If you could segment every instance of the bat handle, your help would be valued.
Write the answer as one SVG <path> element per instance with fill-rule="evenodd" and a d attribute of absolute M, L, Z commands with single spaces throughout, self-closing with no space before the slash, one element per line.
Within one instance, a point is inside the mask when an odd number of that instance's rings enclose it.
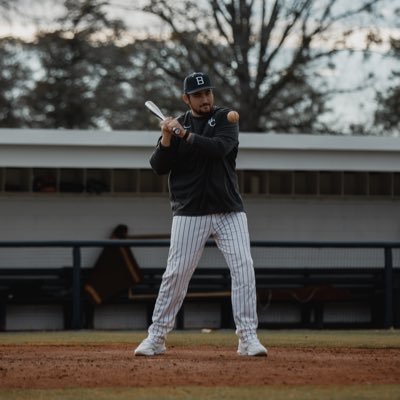
<path fill-rule="evenodd" d="M 176 127 L 172 130 L 174 134 L 174 135 L 179 136 L 180 132 L 180 129 Z"/>

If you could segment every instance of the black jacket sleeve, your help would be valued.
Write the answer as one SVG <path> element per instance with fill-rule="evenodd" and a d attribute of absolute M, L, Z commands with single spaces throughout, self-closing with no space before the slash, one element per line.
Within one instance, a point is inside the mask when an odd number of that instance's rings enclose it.
<path fill-rule="evenodd" d="M 172 139 L 170 147 L 165 147 L 161 145 L 161 137 L 160 137 L 157 145 L 153 153 L 150 158 L 150 164 L 154 172 L 158 175 L 168 174 L 173 166 L 176 159 L 176 147 L 174 137 Z"/>
<path fill-rule="evenodd" d="M 228 110 L 221 111 L 216 119 L 216 125 L 214 129 L 214 136 L 209 137 L 192 133 L 189 144 L 191 145 L 203 155 L 209 158 L 223 158 L 233 150 L 239 144 L 238 140 L 239 132 L 238 124 L 228 122 L 226 116 Z"/>

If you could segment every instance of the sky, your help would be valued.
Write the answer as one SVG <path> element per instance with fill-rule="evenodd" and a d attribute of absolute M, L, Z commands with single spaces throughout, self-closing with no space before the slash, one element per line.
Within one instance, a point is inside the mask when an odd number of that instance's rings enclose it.
<path fill-rule="evenodd" d="M 346 129 L 350 123 L 356 123 L 372 122 L 375 105 L 374 99 L 376 90 L 384 91 L 388 84 L 388 78 L 392 70 L 399 69 L 397 65 L 398 61 L 386 56 L 387 45 L 382 47 L 374 49 L 367 61 L 363 57 L 361 53 L 350 57 L 345 53 L 339 55 L 336 62 L 337 68 L 333 70 L 320 71 L 329 82 L 331 86 L 344 89 L 367 79 L 370 73 L 374 73 L 376 78 L 372 86 L 365 90 L 353 93 L 346 93 L 335 97 L 329 104 L 334 109 L 334 113 L 328 114 L 324 120 L 341 125 Z M 63 15 L 62 0 L 20 0 L 20 5 L 17 13 L 13 13 L 11 18 L 2 18 L 0 25 L 0 36 L 14 35 L 30 40 L 38 28 L 49 28 L 54 17 Z M 131 32 L 142 37 L 152 33 L 162 32 L 163 26 L 158 19 L 142 12 L 132 10 L 133 7 L 140 7 L 144 0 L 111 0 L 113 6 L 108 9 L 109 15 L 123 20 Z M 393 12 L 394 5 L 400 7 L 400 0 L 385 0 L 380 10 L 385 17 L 385 25 L 378 27 L 386 39 L 391 35 L 400 38 L 400 26 Z M 356 45 L 362 48 L 361 36 L 362 26 L 352 39 Z M 359 0 L 353 0 L 351 4 L 355 4 Z M 366 27 L 369 21 L 365 21 Z"/>
<path fill-rule="evenodd" d="M 62 5 L 63 0 L 18 0 L 18 10 L 11 13 L 7 18 L 7 14 L 3 11 L 3 17 L 0 24 L 0 36 L 15 36 L 20 37 L 26 40 L 30 40 L 37 30 L 41 28 L 48 28 L 54 19 L 63 15 L 64 9 Z M 133 6 L 139 8 L 144 0 L 110 0 L 111 6 L 107 8 L 110 16 L 117 18 L 121 18 L 130 30 L 138 34 L 145 34 L 150 28 L 159 29 L 160 23 L 155 17 L 151 17 L 148 13 L 133 10 Z"/>

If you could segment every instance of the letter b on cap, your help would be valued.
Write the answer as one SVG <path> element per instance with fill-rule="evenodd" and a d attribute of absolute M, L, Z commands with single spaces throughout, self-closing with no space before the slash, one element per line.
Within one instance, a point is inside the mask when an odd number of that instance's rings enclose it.
<path fill-rule="evenodd" d="M 204 80 L 203 76 L 196 76 L 196 81 L 198 86 L 204 85 L 205 81 L 204 83 Z"/>

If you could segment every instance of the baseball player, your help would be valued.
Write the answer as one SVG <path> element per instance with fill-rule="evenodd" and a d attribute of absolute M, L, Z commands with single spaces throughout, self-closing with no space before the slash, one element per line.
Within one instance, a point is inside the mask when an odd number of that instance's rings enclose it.
<path fill-rule="evenodd" d="M 237 335 L 239 339 L 237 354 L 251 356 L 267 356 L 267 350 L 260 342 L 256 334 L 257 324 L 255 275 L 250 249 L 250 244 L 247 220 L 239 190 L 235 168 L 238 149 L 238 122 L 229 122 L 227 115 L 230 109 L 215 107 L 214 102 L 213 87 L 208 75 L 204 73 L 193 73 L 185 78 L 182 97 L 189 109 L 186 113 L 175 119 L 170 117 L 161 122 L 161 136 L 149 162 L 156 174 L 169 174 L 170 201 L 173 215 L 170 246 L 166 270 L 163 276 L 147 338 L 142 341 L 135 351 L 135 356 L 150 356 L 164 353 L 166 336 L 173 328 L 176 316 L 186 295 L 189 282 L 202 254 L 206 242 L 212 234 L 229 267 L 231 276 L 232 306 Z"/>

